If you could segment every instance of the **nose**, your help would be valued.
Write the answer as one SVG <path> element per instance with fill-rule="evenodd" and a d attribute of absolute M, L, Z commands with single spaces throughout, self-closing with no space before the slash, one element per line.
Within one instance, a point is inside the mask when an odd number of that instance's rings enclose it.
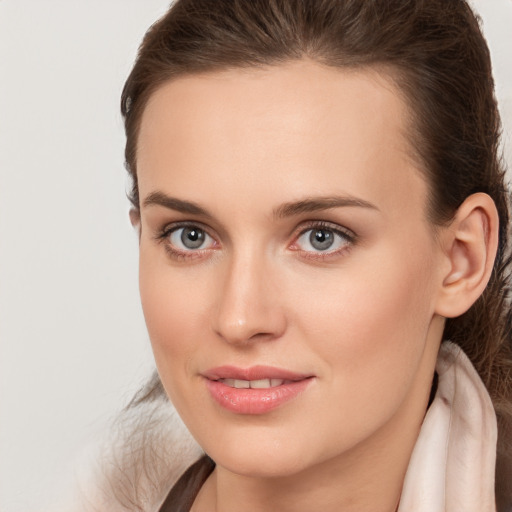
<path fill-rule="evenodd" d="M 276 275 L 272 270 L 272 263 L 267 261 L 262 257 L 253 255 L 234 257 L 226 267 L 218 290 L 218 294 L 213 316 L 213 329 L 217 335 L 230 344 L 240 345 L 258 340 L 270 340 L 280 338 L 286 329 L 286 318 L 282 304 L 282 296 L 279 292 L 277 281 L 271 277 Z"/>

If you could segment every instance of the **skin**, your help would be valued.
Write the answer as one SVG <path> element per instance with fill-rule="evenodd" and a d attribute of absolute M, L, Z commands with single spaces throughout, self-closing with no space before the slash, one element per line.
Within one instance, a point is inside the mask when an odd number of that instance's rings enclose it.
<path fill-rule="evenodd" d="M 409 116 L 406 103 L 387 77 L 373 70 L 339 71 L 306 60 L 265 69 L 225 71 L 177 79 L 160 87 L 151 97 L 142 118 L 137 157 L 140 198 L 140 288 L 144 312 L 158 368 L 164 387 L 192 434 L 218 465 L 195 501 L 193 512 L 236 511 L 243 502 L 245 511 L 347 511 L 390 512 L 396 510 L 407 465 L 425 413 L 445 317 L 462 313 L 477 297 L 488 278 L 495 226 L 491 205 L 482 194 L 466 204 L 452 226 L 435 231 L 425 215 L 428 189 L 407 137 Z M 240 415 L 221 408 L 208 393 L 202 374 L 208 369 L 227 364 L 242 367 L 269 365 L 315 376 L 303 394 L 263 415 Z M 202 247 L 190 250 L 180 245 L 180 222 L 203 229 L 208 236 Z M 335 236 L 334 249 L 319 251 L 308 242 L 315 225 Z M 165 196 L 192 203 L 200 208 L 187 211 Z"/>

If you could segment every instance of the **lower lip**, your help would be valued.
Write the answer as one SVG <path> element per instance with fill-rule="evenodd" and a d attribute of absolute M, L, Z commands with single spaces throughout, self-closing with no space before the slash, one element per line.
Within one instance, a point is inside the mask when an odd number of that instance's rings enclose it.
<path fill-rule="evenodd" d="M 224 408 L 234 413 L 255 415 L 264 414 L 275 409 L 296 397 L 303 392 L 312 380 L 312 377 L 298 381 L 294 381 L 274 387 L 262 389 L 240 389 L 227 386 L 223 382 L 206 379 L 206 385 L 210 393 L 216 402 Z"/>

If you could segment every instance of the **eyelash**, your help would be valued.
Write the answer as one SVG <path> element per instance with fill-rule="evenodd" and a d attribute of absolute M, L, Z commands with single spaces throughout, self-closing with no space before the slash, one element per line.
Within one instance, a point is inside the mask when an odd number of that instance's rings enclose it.
<path fill-rule="evenodd" d="M 325 261 L 329 259 L 338 257 L 350 250 L 357 243 L 357 236 L 353 231 L 334 223 L 323 221 L 310 221 L 301 227 L 299 233 L 295 236 L 290 248 L 292 250 L 301 253 L 301 257 L 312 260 L 321 261 Z M 299 239 L 309 232 L 313 232 L 314 231 L 326 231 L 334 233 L 335 235 L 344 239 L 343 246 L 337 249 L 322 251 L 306 251 L 302 250 L 296 245 Z"/>
<path fill-rule="evenodd" d="M 167 225 L 157 234 L 156 238 L 157 242 L 162 243 L 167 253 L 172 259 L 180 261 L 192 261 L 203 256 L 208 251 L 212 250 L 211 248 L 205 249 L 199 249 L 195 250 L 191 249 L 186 251 L 180 250 L 173 247 L 169 239 L 171 235 L 180 229 L 187 228 L 198 228 L 214 241 L 216 246 L 218 245 L 214 237 L 210 235 L 207 228 L 200 223 L 194 222 L 178 222 L 171 225 Z"/>
<path fill-rule="evenodd" d="M 302 258 L 319 261 L 325 261 L 331 258 L 335 258 L 350 250 L 357 243 L 357 235 L 352 231 L 337 224 L 324 221 L 310 221 L 301 226 L 297 233 L 293 238 L 293 242 L 287 247 L 291 250 L 300 253 Z M 158 242 L 163 244 L 166 251 L 172 259 L 180 261 L 192 261 L 196 259 L 201 258 L 208 252 L 214 249 L 219 245 L 214 236 L 210 235 L 207 228 L 200 223 L 194 222 L 180 222 L 167 225 L 157 234 L 155 238 Z M 172 234 L 183 228 L 198 228 L 207 236 L 213 240 L 214 246 L 204 249 L 190 249 L 185 251 L 177 249 L 171 245 L 169 238 Z M 343 246 L 335 250 L 317 251 L 306 251 L 301 249 L 297 246 L 297 242 L 306 234 L 312 231 L 326 231 L 334 233 L 335 235 L 344 239 Z"/>

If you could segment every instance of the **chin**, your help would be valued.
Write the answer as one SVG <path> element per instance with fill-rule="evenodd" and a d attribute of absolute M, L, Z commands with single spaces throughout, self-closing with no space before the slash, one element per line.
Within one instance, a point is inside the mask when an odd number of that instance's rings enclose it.
<path fill-rule="evenodd" d="M 262 478 L 273 478 L 290 476 L 299 473 L 321 460 L 315 460 L 313 443 L 305 440 L 309 438 L 296 432 L 291 435 L 289 429 L 284 432 L 272 432 L 270 428 L 259 427 L 250 429 L 244 428 L 238 433 L 225 431 L 215 439 L 210 439 L 204 443 L 200 442 L 206 452 L 217 464 L 231 472 L 239 475 Z"/>
<path fill-rule="evenodd" d="M 304 460 L 298 453 L 293 454 L 283 453 L 276 449 L 272 455 L 263 450 L 256 450 L 249 452 L 245 451 L 232 454 L 231 450 L 224 450 L 218 459 L 214 459 L 217 464 L 231 472 L 236 474 L 254 478 L 281 478 L 294 475 L 303 471 L 308 467 Z"/>

